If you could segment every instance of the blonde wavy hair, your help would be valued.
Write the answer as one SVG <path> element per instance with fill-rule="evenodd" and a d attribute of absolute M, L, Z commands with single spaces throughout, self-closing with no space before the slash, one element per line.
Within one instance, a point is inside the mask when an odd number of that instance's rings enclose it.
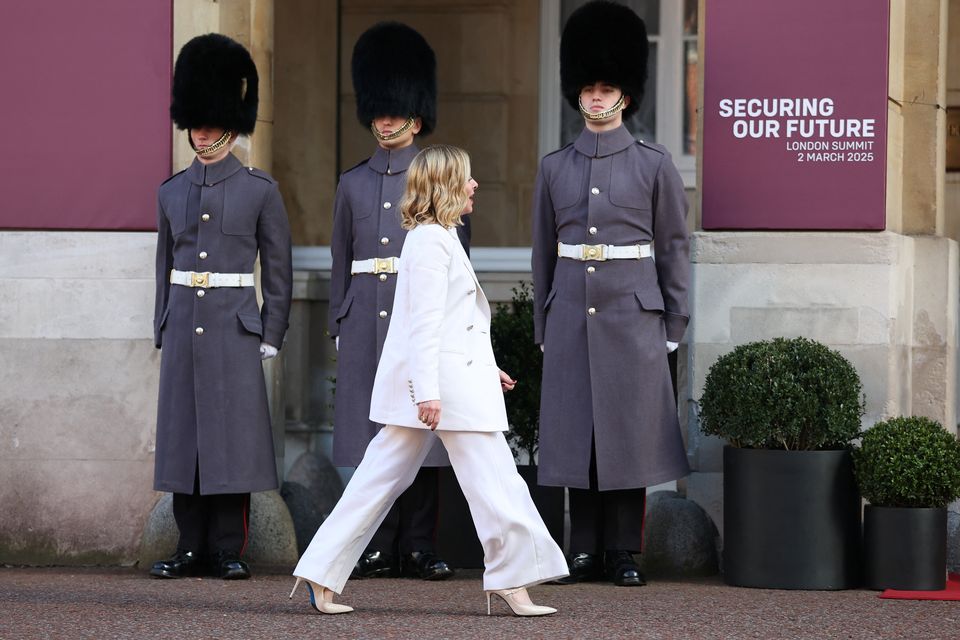
<path fill-rule="evenodd" d="M 448 228 L 462 224 L 461 218 L 468 204 L 465 188 L 471 174 L 469 155 L 462 149 L 449 145 L 439 144 L 427 147 L 417 154 L 408 167 L 405 191 L 400 203 L 401 227 L 408 230 L 422 224 L 436 223 Z"/>

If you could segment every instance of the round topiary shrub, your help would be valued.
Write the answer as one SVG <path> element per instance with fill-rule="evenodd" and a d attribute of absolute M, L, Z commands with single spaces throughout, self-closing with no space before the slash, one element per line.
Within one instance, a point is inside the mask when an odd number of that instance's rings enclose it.
<path fill-rule="evenodd" d="M 859 435 L 864 406 L 860 379 L 855 369 L 842 355 L 820 343 L 805 338 L 777 339 L 745 344 L 720 357 L 710 368 L 699 405 L 703 433 L 724 437 L 732 446 L 758 448 L 794 450 L 842 449 Z"/>
<path fill-rule="evenodd" d="M 863 435 L 861 446 L 853 451 L 855 474 L 862 496 L 875 506 L 941 508 L 960 497 L 960 441 L 937 422 L 923 417 L 897 417 L 877 424 Z"/>

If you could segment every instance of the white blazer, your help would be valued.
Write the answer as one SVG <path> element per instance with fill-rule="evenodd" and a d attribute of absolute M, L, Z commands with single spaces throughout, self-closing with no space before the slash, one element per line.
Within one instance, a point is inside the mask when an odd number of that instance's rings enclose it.
<path fill-rule="evenodd" d="M 393 312 L 374 381 L 369 419 L 377 423 L 428 429 L 418 418 L 417 403 L 433 399 L 441 401 L 441 417 L 437 429 L 449 431 L 506 431 L 508 427 L 503 395 L 489 335 L 491 314 L 489 304 L 477 280 L 474 270 L 457 237 L 455 229 L 446 229 L 438 224 L 419 225 L 407 234 L 400 256 Z"/>

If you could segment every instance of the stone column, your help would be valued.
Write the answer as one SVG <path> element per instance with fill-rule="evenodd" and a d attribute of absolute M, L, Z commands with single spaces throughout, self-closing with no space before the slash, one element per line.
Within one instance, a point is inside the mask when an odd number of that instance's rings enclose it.
<path fill-rule="evenodd" d="M 891 0 L 889 71 L 887 229 L 913 235 L 942 235 L 944 226 L 943 191 L 944 187 L 947 32 L 947 0 Z"/>
<path fill-rule="evenodd" d="M 910 404 L 908 413 L 927 416 L 942 422 L 949 429 L 956 430 L 957 302 L 957 245 L 946 236 L 948 227 L 945 200 L 945 166 L 948 32 L 948 0 L 892 0 L 891 5 L 889 88 L 889 129 L 887 211 L 888 228 L 912 237 L 916 245 L 912 270 L 905 273 L 904 303 L 911 305 Z"/>

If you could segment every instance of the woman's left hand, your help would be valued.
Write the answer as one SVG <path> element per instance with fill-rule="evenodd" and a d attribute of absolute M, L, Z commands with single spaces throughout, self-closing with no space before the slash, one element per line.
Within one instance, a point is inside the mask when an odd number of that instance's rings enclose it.
<path fill-rule="evenodd" d="M 440 420 L 441 410 L 441 404 L 439 400 L 432 400 L 422 402 L 417 404 L 418 410 L 418 419 L 432 430 L 436 430 Z"/>
<path fill-rule="evenodd" d="M 502 392 L 506 392 L 513 389 L 517 383 L 517 381 L 512 379 L 507 373 L 502 370 L 498 369 Z"/>

